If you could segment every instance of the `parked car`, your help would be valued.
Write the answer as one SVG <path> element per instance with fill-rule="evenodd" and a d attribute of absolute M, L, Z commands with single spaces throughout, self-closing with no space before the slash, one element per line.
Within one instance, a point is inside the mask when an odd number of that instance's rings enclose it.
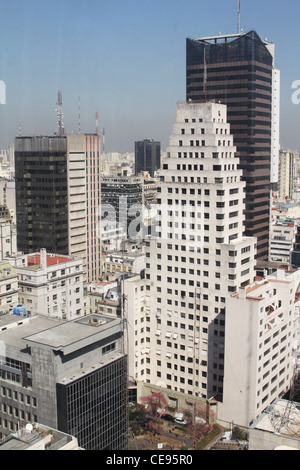
<path fill-rule="evenodd" d="M 162 417 L 162 419 L 166 420 L 167 421 L 172 421 L 172 422 L 174 421 L 174 417 L 172 415 L 168 414 L 164 414 Z"/>

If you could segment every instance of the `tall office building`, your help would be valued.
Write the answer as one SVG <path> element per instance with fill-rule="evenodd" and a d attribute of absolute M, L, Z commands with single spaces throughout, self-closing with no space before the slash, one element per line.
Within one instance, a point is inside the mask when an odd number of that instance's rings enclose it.
<path fill-rule="evenodd" d="M 32 253 L 44 248 L 49 252 L 81 257 L 83 261 L 84 277 L 89 282 L 97 280 L 101 275 L 100 250 L 100 242 L 97 231 L 97 220 L 100 202 L 100 136 L 91 134 L 92 135 L 74 135 L 30 137 L 16 137 L 15 144 L 16 219 L 17 225 L 17 249 L 25 253 Z"/>
<path fill-rule="evenodd" d="M 75 436 L 80 446 L 86 450 L 126 450 L 128 437 L 127 411 L 127 358 L 124 352 L 123 329 L 122 320 L 115 318 L 93 314 L 69 322 L 58 319 L 38 316 L 26 318 L 13 315 L 0 316 L 0 390 L 1 398 L 0 421 L 0 438 L 17 431 L 28 423 L 41 423 Z"/>
<path fill-rule="evenodd" d="M 152 178 L 154 174 L 160 167 L 161 153 L 161 149 L 160 142 L 155 141 L 152 139 L 145 139 L 142 141 L 135 141 L 135 174 L 137 175 L 144 171 L 148 171 Z"/>
<path fill-rule="evenodd" d="M 252 282 L 255 276 L 254 265 L 256 238 L 243 236 L 244 184 L 242 180 L 242 170 L 237 168 L 239 162 L 235 155 L 235 148 L 226 115 L 226 105 L 214 103 L 179 103 L 166 158 L 162 162 L 162 168 L 158 173 L 158 206 L 160 217 L 155 233 L 146 243 L 146 297 L 149 303 L 147 308 L 150 313 L 147 329 L 137 331 L 134 373 L 137 379 L 167 388 L 171 390 L 206 398 L 223 393 L 225 312 L 226 298 Z M 150 362 L 151 368 L 145 360 L 145 349 Z"/>
<path fill-rule="evenodd" d="M 279 71 L 274 68 L 274 45 L 261 39 L 254 30 L 249 32 L 230 35 L 192 39 L 187 39 L 186 75 L 186 97 L 193 102 L 202 102 L 208 100 L 214 100 L 219 101 L 227 105 L 228 113 L 228 119 L 237 149 L 236 155 L 240 160 L 240 167 L 243 171 L 243 178 L 246 184 L 245 235 L 257 237 L 257 258 L 264 260 L 268 258 L 269 238 L 270 194 L 271 187 L 276 187 L 278 175 L 279 131 L 279 98 L 280 76 Z"/>

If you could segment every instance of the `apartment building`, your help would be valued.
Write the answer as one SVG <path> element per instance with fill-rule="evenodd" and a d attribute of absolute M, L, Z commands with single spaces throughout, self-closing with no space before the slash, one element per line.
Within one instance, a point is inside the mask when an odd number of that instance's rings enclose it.
<path fill-rule="evenodd" d="M 43 248 L 40 252 L 25 255 L 23 254 L 18 254 L 10 260 L 18 276 L 19 296 L 19 303 L 25 307 L 28 315 L 39 315 L 60 318 L 70 320 L 84 315 L 83 282 L 83 264 L 82 259 L 70 256 L 65 256 L 48 253 Z"/>
<path fill-rule="evenodd" d="M 270 277 L 250 287 L 242 288 L 226 301 L 225 353 L 223 402 L 218 409 L 218 419 L 248 427 L 276 398 L 282 396 L 289 389 L 293 372 L 292 355 L 295 315 L 295 292 L 297 284 L 286 276 L 283 274 L 277 277 Z"/>
<path fill-rule="evenodd" d="M 123 325 L 120 319 L 93 314 L 71 321 L 37 316 L 22 318 L 12 315 L 0 316 L 0 348 L 1 352 L 0 375 L 0 438 L 7 436 L 30 423 L 40 423 L 76 437 L 80 447 L 86 450 L 126 450 L 128 437 L 127 416 L 128 411 L 127 390 L 127 361 L 123 345 Z"/>
<path fill-rule="evenodd" d="M 217 103 L 188 103 L 177 103 L 176 120 L 174 124 L 166 156 L 162 161 L 162 168 L 158 173 L 158 211 L 161 217 L 155 232 L 146 242 L 146 293 L 149 297 L 150 321 L 147 330 L 137 333 L 138 348 L 141 343 L 147 344 L 147 356 L 150 360 L 151 367 L 136 366 L 137 379 L 173 390 L 205 398 L 223 394 L 225 332 L 225 305 L 227 297 L 253 282 L 256 239 L 243 236 L 244 189 L 246 184 L 242 181 L 242 172 L 239 168 L 232 137 L 227 119 L 227 106 Z"/>

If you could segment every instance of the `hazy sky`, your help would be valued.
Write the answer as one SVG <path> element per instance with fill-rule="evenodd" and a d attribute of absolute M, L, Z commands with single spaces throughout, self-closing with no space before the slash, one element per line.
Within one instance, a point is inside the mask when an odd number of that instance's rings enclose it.
<path fill-rule="evenodd" d="M 237 0 L 84 0 L 0 0 L 0 27 L 1 35 L 0 58 L 0 79 L 6 84 L 6 104 L 0 104 L 0 149 L 5 149 L 18 133 L 19 121 L 22 126 L 22 135 L 46 134 L 51 135 L 57 130 L 56 105 L 58 89 L 63 93 L 64 124 L 67 132 L 79 132 L 78 103 L 80 98 L 80 128 L 82 132 L 95 132 L 95 113 L 99 112 L 99 129 L 105 128 L 107 151 L 134 152 L 134 141 L 149 137 L 162 142 L 162 151 L 166 148 L 175 118 L 176 102 L 185 99 L 186 37 L 237 33 Z M 300 149 L 300 136 L 299 127 L 300 105 L 292 104 L 292 83 L 300 78 L 300 0 L 241 0 L 241 27 L 246 32 L 253 29 L 263 38 L 275 42 L 275 66 L 281 70 L 281 126 L 280 141 L 282 148 Z"/>

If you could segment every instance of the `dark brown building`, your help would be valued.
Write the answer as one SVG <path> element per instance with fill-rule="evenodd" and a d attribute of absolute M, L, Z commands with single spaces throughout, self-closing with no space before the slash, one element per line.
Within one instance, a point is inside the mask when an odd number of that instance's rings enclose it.
<path fill-rule="evenodd" d="M 272 81 L 273 57 L 264 41 L 254 31 L 248 33 L 195 39 L 187 39 L 186 74 L 186 98 L 196 102 L 215 100 L 227 105 L 228 111 L 228 119 L 234 139 L 234 144 L 237 148 L 236 156 L 240 158 L 240 166 L 243 170 L 243 178 L 246 182 L 245 203 L 245 235 L 257 237 L 257 258 L 264 260 L 268 259 L 269 241 L 270 187 L 271 145 L 272 117 Z"/>

